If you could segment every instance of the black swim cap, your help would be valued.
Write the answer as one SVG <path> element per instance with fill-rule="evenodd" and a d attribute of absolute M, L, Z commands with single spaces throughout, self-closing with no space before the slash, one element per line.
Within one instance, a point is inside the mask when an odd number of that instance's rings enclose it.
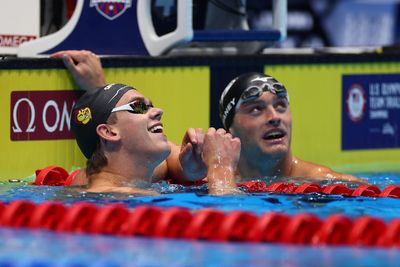
<path fill-rule="evenodd" d="M 106 123 L 110 115 L 112 110 L 123 95 L 130 90 L 135 90 L 131 87 L 123 84 L 109 84 L 109 85 L 89 91 L 88 91 L 78 99 L 72 110 L 71 119 L 71 129 L 75 136 L 78 145 L 85 157 L 89 159 L 95 150 L 99 139 L 96 130 L 97 126 L 100 124 Z"/>
<path fill-rule="evenodd" d="M 280 97 L 284 97 L 288 100 L 288 96 L 286 88 L 274 78 L 268 75 L 260 73 L 254 72 L 249 72 L 241 75 L 233 79 L 226 87 L 222 93 L 220 99 L 219 108 L 219 112 L 220 118 L 223 124 L 225 129 L 228 130 L 232 123 L 236 108 L 241 98 L 247 99 L 255 98 L 259 97 L 263 91 L 268 91 L 277 95 Z M 247 92 L 244 94 L 245 90 Z M 258 90 L 251 90 L 256 89 Z"/>

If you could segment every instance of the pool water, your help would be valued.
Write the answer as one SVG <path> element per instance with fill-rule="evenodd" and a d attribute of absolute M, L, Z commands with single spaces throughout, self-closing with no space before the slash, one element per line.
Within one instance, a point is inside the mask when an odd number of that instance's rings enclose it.
<path fill-rule="evenodd" d="M 270 244 L 261 244 L 194 241 L 106 236 L 99 236 L 68 234 L 59 234 L 43 231 L 18 230 L 3 228 L 0 232 L 2 239 L 0 243 L 0 266 L 397 266 L 400 259 L 400 250 L 393 249 L 321 246 L 320 247 Z M 330 215 L 339 213 L 352 218 L 356 218 L 365 215 L 382 218 L 387 222 L 400 216 L 400 199 L 390 198 L 352 197 L 314 193 L 302 195 L 267 193 L 250 194 L 241 196 L 232 196 L 216 197 L 206 195 L 204 187 L 186 188 L 179 186 L 161 185 L 161 189 L 165 194 L 159 196 L 138 197 L 119 194 L 105 194 L 83 193 L 75 188 L 60 187 L 32 186 L 27 183 L 4 183 L 0 188 L 0 201 L 7 203 L 19 199 L 26 199 L 37 203 L 52 200 L 70 204 L 81 201 L 88 201 L 101 205 L 115 203 L 122 203 L 131 208 L 144 204 L 162 207 L 184 207 L 194 211 L 205 207 L 221 210 L 227 212 L 235 210 L 249 211 L 258 215 L 272 211 L 284 212 L 290 215 L 306 212 L 314 214 L 323 219 Z M 400 174 L 392 173 L 377 173 L 375 174 L 355 174 L 382 188 L 394 184 L 400 184 Z"/>
<path fill-rule="evenodd" d="M 0 266 L 69 266 L 102 266 L 106 267 L 121 266 L 241 266 L 247 266 L 330 266 L 398 266 L 400 256 L 397 250 L 388 250 L 372 248 L 295 246 L 286 245 L 231 243 L 216 243 L 200 241 L 191 241 L 160 239 L 130 238 L 118 238 L 111 236 L 97 236 L 62 234 L 58 234 L 42 231 L 30 231 L 2 229 L 0 233 L 2 237 Z"/>

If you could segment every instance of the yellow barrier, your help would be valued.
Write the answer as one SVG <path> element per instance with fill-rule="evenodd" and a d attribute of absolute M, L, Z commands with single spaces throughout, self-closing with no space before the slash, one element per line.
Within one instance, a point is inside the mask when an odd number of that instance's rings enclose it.
<path fill-rule="evenodd" d="M 342 76 L 346 74 L 379 74 L 400 73 L 400 63 L 375 62 L 377 63 L 309 64 L 288 64 L 264 65 L 264 71 L 285 84 L 289 92 L 293 117 L 293 140 L 292 145 L 294 154 L 303 159 L 327 165 L 336 170 L 348 172 L 373 171 L 400 171 L 400 149 L 373 149 L 341 151 L 341 134 Z M 0 180 L 29 177 L 37 169 L 52 165 L 59 165 L 70 171 L 76 168 L 84 166 L 85 161 L 73 139 L 51 140 L 12 140 L 13 120 L 12 94 L 17 92 L 32 91 L 71 91 L 77 89 L 67 71 L 63 69 L 6 69 L 0 69 L 0 97 L 4 105 L 0 105 L 0 117 L 2 124 L 0 143 L 3 150 L 0 163 Z M 221 64 L 213 68 L 205 64 L 201 66 L 157 66 L 135 67 L 109 67 L 104 69 L 109 83 L 125 83 L 135 86 L 141 92 L 152 100 L 154 104 L 164 110 L 163 121 L 168 139 L 179 144 L 186 128 L 192 127 L 209 128 L 210 117 L 219 116 L 210 112 L 210 103 L 211 91 L 211 72 L 230 67 L 232 59 L 226 65 Z M 28 122 L 24 122 L 24 131 Z M 222 90 L 222 84 L 218 88 Z"/>
<path fill-rule="evenodd" d="M 303 159 L 324 164 L 338 171 L 351 172 L 361 172 L 400 171 L 400 149 L 378 149 L 346 151 L 341 151 L 341 117 L 342 85 L 342 74 L 379 74 L 400 73 L 400 63 L 367 63 L 357 64 L 347 63 L 345 64 L 327 64 L 285 65 L 265 66 L 265 72 L 275 77 L 285 85 L 289 92 L 293 117 L 293 134 L 292 145 L 294 154 Z"/>
<path fill-rule="evenodd" d="M 0 143 L 3 150 L 0 168 L 0 180 L 6 180 L 12 178 L 23 178 L 32 175 L 36 169 L 52 165 L 58 165 L 70 170 L 84 166 L 85 160 L 73 139 L 65 140 L 30 140 L 16 141 L 10 139 L 12 110 L 10 105 L 12 92 L 25 91 L 41 91 L 74 90 L 75 87 L 66 70 L 45 69 L 43 70 L 0 70 L 0 80 L 1 84 L 0 97 L 3 103 L 0 108 L 2 127 Z M 139 91 L 151 99 L 156 106 L 164 109 L 164 115 L 162 120 L 165 125 L 165 130 L 168 137 L 173 142 L 180 143 L 185 130 L 190 127 L 199 127 L 207 130 L 209 123 L 209 72 L 208 67 L 172 67 L 170 68 L 140 68 L 106 69 L 106 75 L 109 82 L 120 82 L 135 86 Z M 27 126 L 21 127 L 25 131 Z"/>

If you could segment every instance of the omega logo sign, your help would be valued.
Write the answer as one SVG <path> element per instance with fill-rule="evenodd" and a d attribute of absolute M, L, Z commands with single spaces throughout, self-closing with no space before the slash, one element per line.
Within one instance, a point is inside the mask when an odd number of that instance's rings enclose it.
<path fill-rule="evenodd" d="M 11 140 L 15 141 L 22 140 L 42 140 L 65 139 L 72 139 L 74 138 L 70 130 L 70 116 L 73 105 L 82 93 L 78 91 L 64 90 L 66 91 L 15 91 L 11 93 L 11 108 L 10 112 L 11 118 L 11 125 L 10 129 L 11 135 Z"/>

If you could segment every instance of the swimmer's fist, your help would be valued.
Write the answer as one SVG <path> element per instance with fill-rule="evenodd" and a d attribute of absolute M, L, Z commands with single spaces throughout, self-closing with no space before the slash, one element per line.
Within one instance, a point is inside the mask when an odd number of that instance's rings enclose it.
<path fill-rule="evenodd" d="M 207 132 L 204 139 L 203 152 L 203 159 L 207 166 L 215 165 L 220 166 L 231 168 L 235 171 L 240 155 L 240 138 L 233 138 L 231 134 L 226 132 L 224 129 L 220 129 L 210 128 Z"/>

